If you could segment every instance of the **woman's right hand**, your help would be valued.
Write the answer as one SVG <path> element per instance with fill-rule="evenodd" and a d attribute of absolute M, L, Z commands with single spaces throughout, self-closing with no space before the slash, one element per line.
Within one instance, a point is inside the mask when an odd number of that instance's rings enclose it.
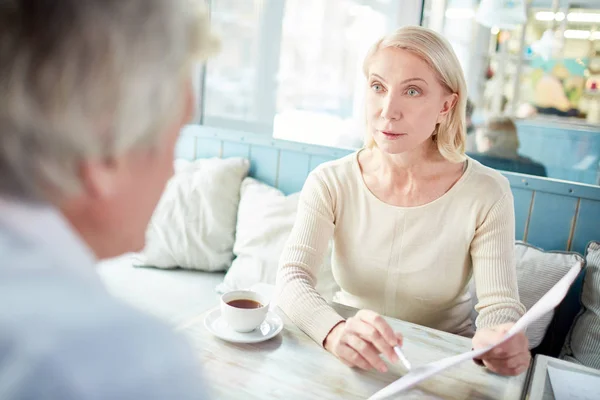
<path fill-rule="evenodd" d="M 402 335 L 394 332 L 388 323 L 377 313 L 367 310 L 360 310 L 355 316 L 336 325 L 330 332 L 324 342 L 325 349 L 335 355 L 346 365 L 367 370 L 374 368 L 382 372 L 388 371 L 386 365 L 379 355 L 383 354 L 393 363 L 399 361 L 393 346 L 402 345 Z"/>

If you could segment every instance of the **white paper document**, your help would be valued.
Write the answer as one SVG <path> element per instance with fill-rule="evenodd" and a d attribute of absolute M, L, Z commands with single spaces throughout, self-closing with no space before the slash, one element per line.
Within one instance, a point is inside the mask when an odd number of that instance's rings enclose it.
<path fill-rule="evenodd" d="M 547 370 L 554 395 L 556 400 L 595 400 L 600 399 L 600 376 L 596 376 L 582 372 L 573 371 L 555 367 L 548 365 Z"/>
<path fill-rule="evenodd" d="M 556 308 L 566 295 L 571 285 L 577 277 L 583 264 L 579 263 L 572 267 L 568 273 L 519 319 L 506 335 L 496 344 L 483 349 L 475 350 L 449 357 L 421 366 L 415 368 L 401 378 L 392 383 L 370 397 L 371 400 L 382 399 L 410 388 L 422 381 L 462 362 L 476 358 L 486 353 L 498 345 L 506 341 L 520 331 L 524 331 L 530 324 L 538 319 L 542 316 Z"/>

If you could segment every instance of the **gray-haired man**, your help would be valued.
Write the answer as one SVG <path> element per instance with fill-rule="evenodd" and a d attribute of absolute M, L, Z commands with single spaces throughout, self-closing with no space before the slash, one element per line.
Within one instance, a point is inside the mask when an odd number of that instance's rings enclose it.
<path fill-rule="evenodd" d="M 0 399 L 190 399 L 205 398 L 197 363 L 185 342 L 165 326 L 111 298 L 93 271 L 95 260 L 142 248 L 146 225 L 172 171 L 174 147 L 180 128 L 189 119 L 194 106 L 190 75 L 194 62 L 207 57 L 215 46 L 204 13 L 189 0 L 0 0 Z"/>

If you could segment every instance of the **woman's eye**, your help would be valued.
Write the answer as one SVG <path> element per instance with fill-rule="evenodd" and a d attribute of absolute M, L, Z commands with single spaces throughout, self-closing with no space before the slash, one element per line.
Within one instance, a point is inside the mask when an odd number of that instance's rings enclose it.
<path fill-rule="evenodd" d="M 371 86 L 372 88 L 375 92 L 379 92 L 383 90 L 383 86 L 382 85 L 377 83 L 373 83 Z"/>
<path fill-rule="evenodd" d="M 410 96 L 416 96 L 420 94 L 420 93 L 417 89 L 413 88 L 409 88 L 411 89 L 408 89 L 407 94 Z"/>

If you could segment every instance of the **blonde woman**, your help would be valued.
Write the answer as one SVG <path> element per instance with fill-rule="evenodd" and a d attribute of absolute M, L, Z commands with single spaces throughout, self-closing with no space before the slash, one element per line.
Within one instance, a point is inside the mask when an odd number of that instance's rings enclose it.
<path fill-rule="evenodd" d="M 385 371 L 386 367 L 378 354 L 384 354 L 393 362 L 397 361 L 392 347 L 402 343 L 401 333 L 393 332 L 381 314 L 461 335 L 472 336 L 474 329 L 470 320 L 471 302 L 466 283 L 474 276 L 479 302 L 476 307 L 479 313 L 473 346 L 477 348 L 496 341 L 525 312 L 517 291 L 514 255 L 514 218 L 513 199 L 508 182 L 501 174 L 464 155 L 466 86 L 460 65 L 448 42 L 435 32 L 421 27 L 404 27 L 374 43 L 364 62 L 364 72 L 367 79 L 366 110 L 367 119 L 365 147 L 350 155 L 322 165 L 310 174 L 302 191 L 296 223 L 282 256 L 278 275 L 279 305 L 295 324 L 349 366 Z M 525 334 L 519 334 L 481 359 L 491 371 L 506 375 L 516 375 L 526 370 L 531 359 Z M 355 317 L 345 320 L 314 290 L 317 271 L 331 238 L 334 242 L 333 274 L 341 289 L 335 301 L 360 309 Z"/>

